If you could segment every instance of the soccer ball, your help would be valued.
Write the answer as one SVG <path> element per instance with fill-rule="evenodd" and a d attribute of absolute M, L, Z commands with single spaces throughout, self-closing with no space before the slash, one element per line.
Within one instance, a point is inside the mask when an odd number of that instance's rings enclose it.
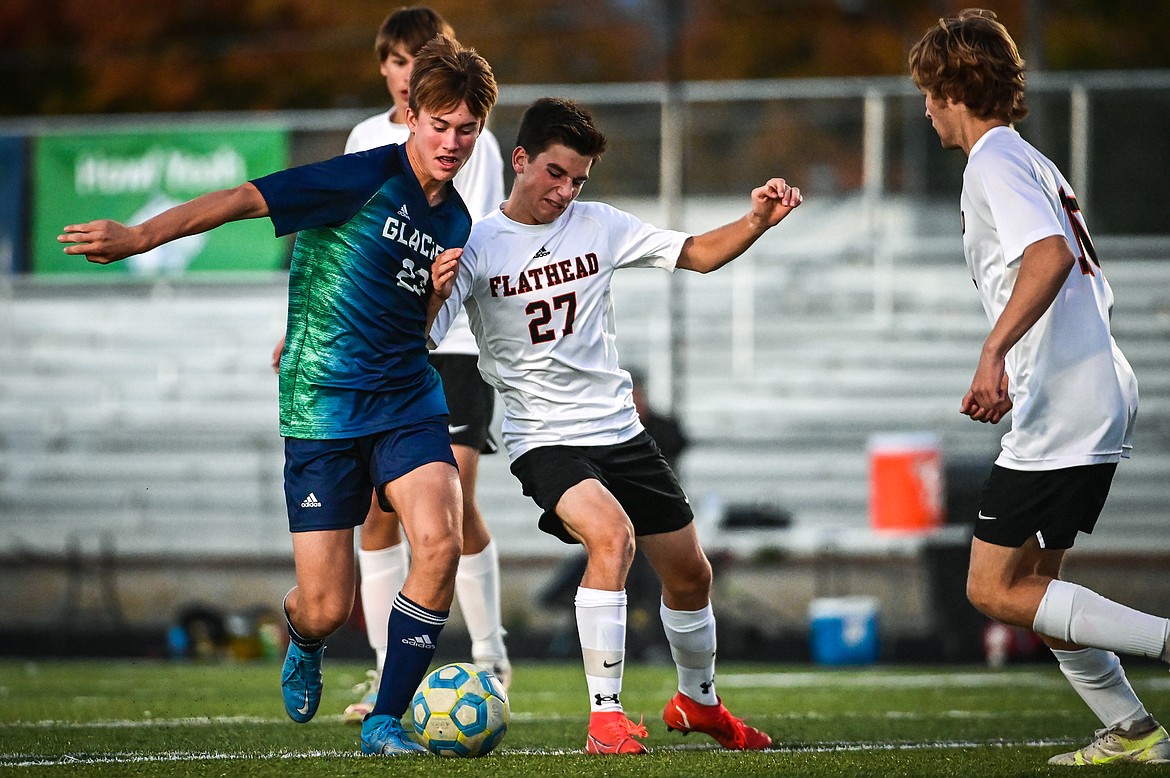
<path fill-rule="evenodd" d="M 509 719 L 509 703 L 505 689 L 497 677 L 489 671 L 470 663 L 452 663 L 436 669 L 424 678 L 413 698 L 411 708 L 414 729 L 420 741 L 433 753 L 440 756 L 475 757 L 486 755 L 500 742 L 506 733 Z"/>

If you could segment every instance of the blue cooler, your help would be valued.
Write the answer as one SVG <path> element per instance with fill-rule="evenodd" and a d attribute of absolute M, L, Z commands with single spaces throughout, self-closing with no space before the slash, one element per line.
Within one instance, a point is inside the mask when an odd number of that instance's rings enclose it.
<path fill-rule="evenodd" d="M 813 661 L 822 665 L 851 665 L 870 664 L 877 661 L 879 654 L 878 619 L 880 608 L 878 600 L 872 597 L 858 597 L 822 598 L 814 600 L 809 604 L 810 645 Z"/>

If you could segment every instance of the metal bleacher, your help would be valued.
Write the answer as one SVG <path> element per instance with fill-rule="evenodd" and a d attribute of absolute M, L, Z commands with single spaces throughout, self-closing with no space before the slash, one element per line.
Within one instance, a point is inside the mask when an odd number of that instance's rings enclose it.
<path fill-rule="evenodd" d="M 5 516 L 2 545 L 9 550 L 58 551 L 76 534 L 111 533 L 121 554 L 287 552 L 281 486 L 282 449 L 276 431 L 276 382 L 267 358 L 284 327 L 284 284 L 282 279 L 266 284 L 141 284 L 43 285 L 19 282 L 0 306 L 0 509 Z"/>
<path fill-rule="evenodd" d="M 954 491 L 978 484 L 996 455 L 1005 426 L 976 424 L 958 413 L 958 404 L 969 383 L 988 324 L 964 264 L 958 234 L 946 238 L 950 205 L 921 207 L 913 224 L 893 223 L 903 236 L 883 261 L 841 244 L 824 251 L 815 222 L 840 216 L 830 209 L 807 216 L 811 224 L 786 242 L 782 225 L 736 263 L 708 277 L 689 274 L 679 282 L 687 314 L 686 378 L 680 415 L 696 444 L 685 455 L 681 474 L 695 505 L 714 511 L 735 503 L 770 507 L 791 515 L 796 532 L 868 527 L 868 440 L 874 433 L 926 431 L 937 435 Z M 1170 295 L 1170 244 L 1160 239 L 1098 239 L 1097 243 L 1116 299 L 1113 333 L 1140 378 L 1141 406 L 1133 459 L 1122 463 L 1097 533 L 1077 548 L 1117 549 L 1170 550 Z M 654 367 L 656 350 L 667 344 L 661 329 L 668 283 L 659 272 L 631 271 L 617 277 L 617 309 L 621 338 L 640 329 L 650 335 L 641 343 L 622 342 L 624 360 Z M 737 547 L 733 533 L 709 531 L 704 544 Z M 736 305 L 753 310 L 749 323 L 735 330 Z M 762 536 L 749 534 L 744 540 L 756 544 Z M 888 260 L 888 274 L 874 268 Z"/>
<path fill-rule="evenodd" d="M 285 278 L 50 285 L 21 278 L 0 292 L 0 551 L 61 552 L 78 533 L 110 532 L 120 554 L 289 554 L 281 485 L 282 447 L 277 431 L 276 384 L 268 358 L 285 325 Z M 881 260 L 843 243 L 827 251 L 816 225 L 831 215 L 812 210 L 805 229 L 767 237 L 745 257 L 718 273 L 677 279 L 656 271 L 622 271 L 615 280 L 619 341 L 624 362 L 649 372 L 653 398 L 663 399 L 668 287 L 681 290 L 687 313 L 684 392 L 678 414 L 694 443 L 681 464 L 683 480 L 699 512 L 730 504 L 775 505 L 791 514 L 796 528 L 867 526 L 867 440 L 876 431 L 928 431 L 938 435 L 947 462 L 988 466 L 1003 428 L 972 423 L 956 412 L 987 325 L 965 270 L 957 237 L 910 236 L 892 259 L 897 282 L 875 269 Z M 1104 549 L 1133 542 L 1170 548 L 1170 258 L 1164 241 L 1098 240 L 1116 296 L 1115 335 L 1138 373 L 1143 400 L 1135 456 L 1120 469 L 1100 532 L 1091 541 Z M 537 512 L 507 470 L 506 457 L 495 455 L 481 464 L 480 502 L 505 555 L 564 553 L 563 545 L 532 532 Z"/>

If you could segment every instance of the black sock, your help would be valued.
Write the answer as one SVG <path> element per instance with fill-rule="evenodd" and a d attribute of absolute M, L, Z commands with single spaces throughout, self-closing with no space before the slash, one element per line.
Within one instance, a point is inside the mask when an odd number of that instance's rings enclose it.
<path fill-rule="evenodd" d="M 290 641 L 307 653 L 313 653 L 320 649 L 324 644 L 325 638 L 307 638 L 299 634 L 293 625 L 286 609 L 282 604 L 282 608 L 286 622 L 287 629 L 290 639 Z"/>

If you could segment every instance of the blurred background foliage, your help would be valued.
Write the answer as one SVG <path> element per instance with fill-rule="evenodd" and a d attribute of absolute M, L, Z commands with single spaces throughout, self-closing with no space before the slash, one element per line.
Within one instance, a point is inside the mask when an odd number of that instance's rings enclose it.
<path fill-rule="evenodd" d="M 25 115 L 359 107 L 384 105 L 387 94 L 374 65 L 373 34 L 383 17 L 403 3 L 370 0 L 2 0 L 0 16 L 0 115 Z M 452 22 L 463 41 L 487 56 L 502 84 L 646 81 L 673 77 L 687 80 L 889 75 L 905 74 L 907 49 L 935 19 L 972 3 L 925 0 L 442 0 L 431 3 Z M 986 0 L 1016 37 L 1031 67 L 1056 70 L 1170 68 L 1165 35 L 1170 26 L 1170 2 L 1134 0 Z"/>

